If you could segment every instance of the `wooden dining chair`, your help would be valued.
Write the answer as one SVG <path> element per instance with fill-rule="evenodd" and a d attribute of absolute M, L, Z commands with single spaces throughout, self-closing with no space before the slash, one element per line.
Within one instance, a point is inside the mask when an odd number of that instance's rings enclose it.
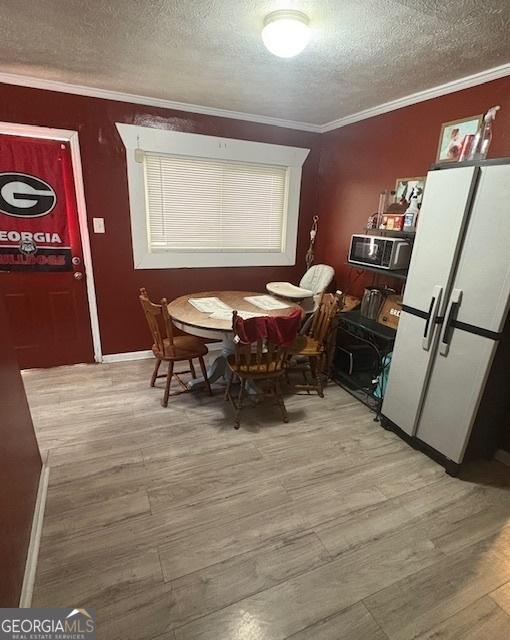
<path fill-rule="evenodd" d="M 165 390 L 162 405 L 167 407 L 172 377 L 175 377 L 184 390 L 189 390 L 179 376 L 184 373 L 191 373 L 192 377 L 196 379 L 196 374 L 192 359 L 197 358 L 209 393 L 212 396 L 211 387 L 207 376 L 207 372 L 203 358 L 208 352 L 208 348 L 202 339 L 197 337 L 188 335 L 174 336 L 172 320 L 167 308 L 168 302 L 164 297 L 159 305 L 151 302 L 145 288 L 141 288 L 139 297 L 153 340 L 152 350 L 156 360 L 155 366 L 149 386 L 154 387 L 157 378 L 166 377 Z M 174 372 L 174 363 L 188 361 L 190 369 L 178 372 Z M 162 361 L 168 362 L 167 374 L 157 375 Z"/>
<path fill-rule="evenodd" d="M 244 343 L 234 341 L 235 349 L 234 353 L 228 356 L 227 361 L 232 374 L 228 378 L 225 399 L 230 401 L 235 411 L 234 425 L 235 429 L 240 429 L 240 416 L 246 394 L 248 380 L 252 380 L 260 391 L 259 395 L 274 397 L 280 409 L 284 423 L 289 421 L 285 406 L 280 382 L 285 370 L 289 355 L 288 347 L 281 347 L 262 337 L 254 342 Z M 236 399 L 231 392 L 232 384 L 234 376 L 240 380 L 240 388 Z M 237 312 L 233 311 L 233 327 L 235 332 Z"/>
<path fill-rule="evenodd" d="M 321 375 L 323 371 L 329 371 L 329 341 L 337 314 L 341 303 L 339 294 L 323 293 L 308 330 L 304 335 L 298 335 L 290 349 L 292 357 L 305 357 L 309 365 L 312 378 L 312 384 L 308 384 L 305 371 L 303 374 L 305 378 L 305 384 L 293 386 L 297 389 L 312 390 L 317 392 L 320 397 L 324 397 Z"/>

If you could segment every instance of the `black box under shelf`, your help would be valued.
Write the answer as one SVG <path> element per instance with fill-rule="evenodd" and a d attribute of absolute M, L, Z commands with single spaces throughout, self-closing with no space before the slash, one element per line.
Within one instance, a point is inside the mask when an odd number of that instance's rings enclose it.
<path fill-rule="evenodd" d="M 335 368 L 351 376 L 356 373 L 361 372 L 365 372 L 376 371 L 378 366 L 377 357 L 372 347 L 365 344 L 354 343 L 343 345 L 337 345 L 335 353 L 334 364 Z"/>

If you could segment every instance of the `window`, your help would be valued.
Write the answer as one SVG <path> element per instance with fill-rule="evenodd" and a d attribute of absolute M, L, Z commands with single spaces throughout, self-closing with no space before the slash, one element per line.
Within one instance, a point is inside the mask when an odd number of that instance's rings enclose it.
<path fill-rule="evenodd" d="M 295 257 L 301 166 L 309 150 L 132 126 L 117 124 L 126 148 L 135 268 L 281 265 L 295 263 Z"/>
<path fill-rule="evenodd" d="M 181 250 L 186 251 L 257 251 L 281 252 L 286 214 L 286 189 L 287 167 L 229 162 L 156 154 L 145 154 L 146 205 L 149 229 L 149 251 Z"/>

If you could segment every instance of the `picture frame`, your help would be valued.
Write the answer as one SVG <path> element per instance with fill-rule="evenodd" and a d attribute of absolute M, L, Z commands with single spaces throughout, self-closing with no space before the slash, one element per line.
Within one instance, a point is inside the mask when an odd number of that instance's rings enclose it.
<path fill-rule="evenodd" d="M 415 188 L 421 189 L 418 199 L 418 205 L 421 206 L 426 179 L 426 176 L 415 176 L 413 177 L 397 178 L 395 186 L 395 202 L 399 202 L 403 196 L 409 202 L 410 195 Z"/>
<path fill-rule="evenodd" d="M 459 158 L 465 136 L 476 134 L 482 121 L 483 114 L 474 115 L 474 116 L 442 123 L 436 156 L 436 162 L 457 162 Z"/>

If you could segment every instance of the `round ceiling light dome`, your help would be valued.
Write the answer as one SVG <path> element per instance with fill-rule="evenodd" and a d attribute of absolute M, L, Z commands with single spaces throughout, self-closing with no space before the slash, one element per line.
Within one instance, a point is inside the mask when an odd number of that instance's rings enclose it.
<path fill-rule="evenodd" d="M 267 49 L 276 56 L 288 58 L 295 56 L 302 52 L 308 43 L 310 36 L 309 19 L 304 13 L 294 10 L 281 10 L 270 13 L 265 17 L 262 33 L 262 39 Z"/>

